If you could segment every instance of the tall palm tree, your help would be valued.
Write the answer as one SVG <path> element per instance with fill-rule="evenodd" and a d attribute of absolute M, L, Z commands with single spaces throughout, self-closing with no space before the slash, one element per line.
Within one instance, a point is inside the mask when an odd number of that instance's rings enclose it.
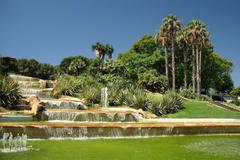
<path fill-rule="evenodd" d="M 183 28 L 183 29 L 178 31 L 177 37 L 177 41 L 180 46 L 181 47 L 183 51 L 184 65 L 184 88 L 187 89 L 187 57 L 188 41 L 187 28 Z"/>
<path fill-rule="evenodd" d="M 192 50 L 192 90 L 194 94 L 196 91 L 196 56 L 195 52 L 196 40 L 196 20 L 193 20 L 189 22 L 187 26 L 188 42 L 190 43 Z"/>
<path fill-rule="evenodd" d="M 98 42 L 94 45 L 92 45 L 92 49 L 99 60 L 99 69 L 102 70 L 105 56 L 106 52 L 106 48 L 105 45 L 104 45 L 99 42 Z"/>
<path fill-rule="evenodd" d="M 108 44 L 105 46 L 106 51 L 105 49 L 107 56 L 108 54 L 108 57 L 111 61 L 112 59 L 112 55 L 114 51 L 114 49 L 112 45 Z"/>
<path fill-rule="evenodd" d="M 175 47 L 176 35 L 177 31 L 181 29 L 181 27 L 180 20 L 174 15 L 169 15 L 163 19 L 163 27 L 166 34 L 169 38 L 171 42 L 171 46 L 172 60 L 172 89 L 174 92 L 176 87 L 175 82 Z"/>
<path fill-rule="evenodd" d="M 159 44 L 164 48 L 165 58 L 165 74 L 167 78 L 168 84 L 169 86 L 169 76 L 168 61 L 168 52 L 169 40 L 167 36 L 166 32 L 164 32 L 164 29 L 162 25 L 159 30 L 156 34 L 155 36 L 155 40 L 157 43 L 161 43 Z"/>
<path fill-rule="evenodd" d="M 201 89 L 201 72 L 202 54 L 202 50 L 205 46 L 207 41 L 208 41 L 209 33 L 207 30 L 206 26 L 201 21 L 197 20 L 193 20 L 188 23 L 188 37 L 190 42 L 192 46 L 193 52 L 193 91 L 195 94 L 195 77 L 197 81 L 197 98 L 200 99 Z M 195 70 L 196 68 L 196 72 Z"/>

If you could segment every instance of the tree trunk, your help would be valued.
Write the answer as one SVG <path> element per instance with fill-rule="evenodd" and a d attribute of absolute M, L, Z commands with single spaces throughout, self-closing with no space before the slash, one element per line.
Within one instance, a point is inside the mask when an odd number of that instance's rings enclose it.
<path fill-rule="evenodd" d="M 165 47 L 165 71 L 167 79 L 167 83 L 169 87 L 169 76 L 168 63 L 168 53 L 166 45 Z"/>
<path fill-rule="evenodd" d="M 192 46 L 192 56 L 193 54 L 192 63 L 192 90 L 194 94 L 196 91 L 195 87 L 196 85 L 195 76 L 196 78 L 195 72 L 196 74 L 196 66 L 195 62 L 196 62 L 195 52 L 195 48 L 196 47 Z"/>
<path fill-rule="evenodd" d="M 196 68 L 197 66 L 196 71 L 197 86 L 197 99 L 200 100 L 200 88 L 199 83 L 200 85 L 199 81 L 200 83 L 199 78 L 199 50 L 197 46 L 196 49 Z"/>
<path fill-rule="evenodd" d="M 175 91 L 175 87 L 176 89 L 175 84 L 175 61 L 174 46 L 174 38 L 172 35 L 172 91 Z"/>
<path fill-rule="evenodd" d="M 201 70 L 202 66 L 201 68 L 202 58 L 202 52 L 200 49 L 199 54 L 199 92 L 201 96 Z"/>
<path fill-rule="evenodd" d="M 184 88 L 187 89 L 187 58 L 186 53 L 183 54 L 184 58 Z"/>

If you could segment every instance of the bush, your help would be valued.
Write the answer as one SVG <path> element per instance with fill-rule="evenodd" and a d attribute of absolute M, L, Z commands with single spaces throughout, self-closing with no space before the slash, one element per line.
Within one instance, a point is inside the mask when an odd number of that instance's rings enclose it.
<path fill-rule="evenodd" d="M 207 95 L 201 95 L 200 98 L 202 101 L 211 101 L 211 98 Z"/>
<path fill-rule="evenodd" d="M 188 90 L 182 90 L 180 93 L 181 96 L 189 99 L 196 99 L 196 94 L 194 93 L 192 93 L 191 89 L 186 89 Z"/>
<path fill-rule="evenodd" d="M 231 102 L 233 104 L 237 106 L 240 106 L 240 100 L 235 100 Z"/>
<path fill-rule="evenodd" d="M 230 93 L 230 95 L 236 96 L 240 96 L 240 87 L 239 87 L 232 89 L 232 91 Z"/>
<path fill-rule="evenodd" d="M 147 105 L 148 103 L 147 96 L 146 92 L 145 92 L 141 89 L 140 88 L 130 87 L 130 89 L 124 91 L 126 92 L 124 93 L 126 98 L 125 103 L 127 105 L 130 107 L 137 109 L 147 110 Z"/>
<path fill-rule="evenodd" d="M 143 86 L 145 88 L 150 91 L 155 92 L 159 92 L 163 93 L 167 90 L 168 82 L 166 76 L 160 75 L 160 77 L 158 72 L 157 74 L 157 70 L 153 69 L 152 70 L 148 70 L 142 73 L 138 74 L 139 81 L 138 79 L 138 81 L 139 85 Z"/>
<path fill-rule="evenodd" d="M 53 96 L 55 97 L 59 97 L 60 95 L 64 95 L 73 96 L 74 94 L 79 92 L 83 85 L 81 81 L 77 77 L 66 75 L 67 76 L 60 77 L 57 81 L 55 86 L 53 90 Z"/>
<path fill-rule="evenodd" d="M 159 116 L 177 112 L 178 111 L 183 108 L 182 100 L 178 94 L 174 92 L 167 92 L 164 96 L 158 99 L 151 99 L 149 103 L 149 109 L 155 114 Z"/>
<path fill-rule="evenodd" d="M 0 80 L 0 106 L 7 108 L 13 108 L 15 104 L 17 104 L 19 100 L 21 97 L 18 91 L 18 85 L 15 81 L 8 77 L 1 77 Z"/>
<path fill-rule="evenodd" d="M 101 84 L 92 77 L 90 76 L 86 76 L 84 77 L 79 77 L 80 81 L 82 82 L 82 86 L 80 91 L 79 92 L 78 97 L 86 99 L 89 105 L 96 104 L 94 103 L 99 103 L 101 98 L 101 88 L 104 86 Z"/>
<path fill-rule="evenodd" d="M 130 94 L 128 92 L 130 91 L 126 88 L 122 87 L 119 85 L 111 85 L 113 86 L 108 86 L 109 90 L 108 101 L 109 99 L 109 104 L 112 106 L 123 105 L 125 104 L 127 100 L 127 96 Z"/>

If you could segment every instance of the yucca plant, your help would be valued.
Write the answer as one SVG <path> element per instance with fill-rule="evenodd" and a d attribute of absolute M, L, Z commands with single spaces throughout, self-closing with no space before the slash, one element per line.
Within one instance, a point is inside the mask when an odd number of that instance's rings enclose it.
<path fill-rule="evenodd" d="M 125 99 L 125 104 L 133 108 L 147 110 L 147 104 L 148 102 L 146 92 L 139 88 L 132 87 L 128 90 L 125 90 L 125 95 L 126 101 Z"/>
<path fill-rule="evenodd" d="M 164 96 L 158 99 L 154 99 L 150 100 L 149 104 L 148 106 L 151 111 L 155 114 L 160 116 L 161 115 L 165 115 L 170 113 L 174 113 L 178 111 L 183 108 L 182 100 L 180 96 L 176 93 L 174 92 L 168 91 Z"/>
<path fill-rule="evenodd" d="M 53 96 L 55 97 L 59 97 L 61 95 L 67 95 L 72 96 L 76 93 L 79 93 L 81 88 L 83 84 L 82 84 L 81 80 L 76 77 L 72 76 L 67 76 L 69 75 L 62 77 L 58 79 L 56 84 L 53 90 Z"/>
<path fill-rule="evenodd" d="M 18 102 L 21 97 L 19 93 L 19 87 L 17 83 L 12 79 L 8 77 L 0 77 L 0 106 L 10 109 L 14 107 L 14 105 L 18 103 Z"/>

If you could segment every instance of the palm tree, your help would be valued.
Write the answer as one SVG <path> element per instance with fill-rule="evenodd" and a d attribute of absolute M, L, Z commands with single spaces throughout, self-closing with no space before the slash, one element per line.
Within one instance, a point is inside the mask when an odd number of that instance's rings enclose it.
<path fill-rule="evenodd" d="M 195 93 L 195 78 L 197 81 L 197 98 L 200 99 L 201 89 L 201 70 L 202 54 L 202 50 L 205 46 L 207 41 L 208 41 L 209 33 L 206 28 L 202 21 L 197 20 L 193 20 L 188 23 L 188 34 L 189 42 L 190 42 L 192 46 L 193 58 L 193 93 Z"/>
<path fill-rule="evenodd" d="M 105 45 L 104 45 L 99 42 L 98 42 L 94 45 L 92 45 L 92 49 L 99 60 L 99 66 L 100 70 L 102 70 L 105 56 L 106 52 L 106 48 Z"/>
<path fill-rule="evenodd" d="M 183 51 L 184 65 L 184 88 L 187 89 L 187 53 L 188 41 L 187 28 L 185 28 L 183 29 L 178 31 L 177 37 L 177 41 L 180 46 L 181 47 Z"/>
<path fill-rule="evenodd" d="M 112 55 L 114 51 L 114 49 L 112 45 L 108 44 L 105 46 L 106 51 L 105 49 L 107 56 L 108 54 L 108 57 L 111 61 L 112 59 Z"/>
<path fill-rule="evenodd" d="M 175 91 L 175 61 L 175 50 L 174 46 L 175 48 L 176 35 L 177 31 L 181 29 L 181 27 L 180 20 L 174 15 L 169 15 L 163 19 L 163 27 L 166 34 L 169 38 L 171 42 L 171 46 L 172 60 L 172 90 Z"/>
<path fill-rule="evenodd" d="M 192 51 L 192 92 L 195 93 L 196 91 L 196 57 L 195 53 L 196 39 L 196 22 L 197 21 L 193 20 L 189 22 L 187 26 L 188 41 L 191 45 Z"/>
<path fill-rule="evenodd" d="M 167 36 L 164 31 L 163 26 L 161 26 L 159 30 L 156 34 L 155 36 L 155 40 L 157 43 L 161 43 L 159 44 L 164 48 L 165 56 L 165 73 L 167 78 L 168 84 L 169 86 L 169 77 L 168 62 L 168 50 L 169 40 Z"/>

